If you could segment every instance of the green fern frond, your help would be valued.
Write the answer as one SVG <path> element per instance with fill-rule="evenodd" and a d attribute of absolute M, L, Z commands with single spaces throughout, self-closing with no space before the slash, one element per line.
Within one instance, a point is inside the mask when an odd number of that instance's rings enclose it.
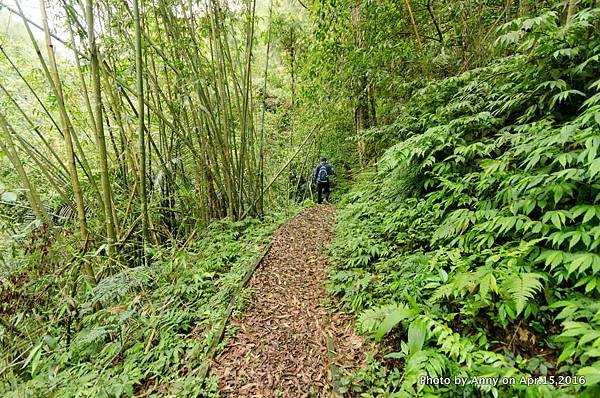
<path fill-rule="evenodd" d="M 101 326 L 97 327 L 89 328 L 84 329 L 76 336 L 75 343 L 78 347 L 84 348 L 89 345 L 98 343 L 104 341 L 105 337 L 108 335 L 109 331 L 106 327 Z"/>
<path fill-rule="evenodd" d="M 442 285 L 435 290 L 432 295 L 430 299 L 431 302 L 435 302 L 441 300 L 439 299 L 448 298 L 453 294 L 454 290 L 455 292 L 455 287 L 454 283 L 450 282 Z"/>
<path fill-rule="evenodd" d="M 540 280 L 545 278 L 544 276 L 538 273 L 522 273 L 520 274 L 512 275 L 505 280 L 503 284 L 504 289 L 509 293 L 516 306 L 517 315 L 521 313 L 530 299 L 533 298 L 536 293 L 541 290 L 543 286 Z"/>
<path fill-rule="evenodd" d="M 377 327 L 383 320 L 386 316 L 395 310 L 407 308 L 403 305 L 393 304 L 389 304 L 387 305 L 379 306 L 368 309 L 363 312 L 358 318 L 358 328 L 361 333 L 370 333 L 374 332 Z"/>
<path fill-rule="evenodd" d="M 141 284 L 149 278 L 149 270 L 145 267 L 138 266 L 140 267 L 130 268 L 103 279 L 95 286 L 93 292 L 94 294 L 91 303 L 92 305 L 99 302 L 103 305 L 107 305 L 120 299 L 126 295 L 128 291 Z"/>

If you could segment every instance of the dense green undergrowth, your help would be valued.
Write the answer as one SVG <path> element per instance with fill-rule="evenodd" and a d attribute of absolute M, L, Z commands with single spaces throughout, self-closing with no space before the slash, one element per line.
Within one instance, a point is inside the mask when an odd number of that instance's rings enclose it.
<path fill-rule="evenodd" d="M 125 267 L 103 278 L 96 287 L 81 290 L 73 297 L 65 286 L 72 286 L 67 273 L 60 275 L 56 272 L 40 273 L 35 271 L 35 261 L 24 267 L 22 277 L 13 279 L 28 284 L 27 292 L 35 291 L 34 299 L 49 293 L 44 305 L 37 301 L 28 309 L 26 297 L 12 297 L 16 311 L 3 310 L 2 316 L 11 322 L 19 332 L 0 328 L 0 397 L 49 397 L 121 397 L 147 393 L 151 396 L 204 396 L 216 394 L 215 381 L 211 378 L 203 385 L 198 372 L 233 293 L 270 238 L 272 233 L 291 213 L 287 212 L 261 221 L 252 219 L 236 222 L 217 222 L 190 238 L 190 243 L 184 248 L 150 248 L 152 261 L 149 266 Z M 36 275 L 36 280 L 28 280 L 28 275 Z M 0 285 L 4 290 L 16 287 Z"/>
<path fill-rule="evenodd" d="M 331 291 L 341 299 L 346 308 L 359 314 L 359 330 L 382 342 L 379 353 L 347 380 L 347 387 L 366 397 L 430 395 L 559 396 L 578 394 L 597 396 L 600 392 L 600 257 L 597 252 L 600 241 L 600 39 L 597 32 L 599 9 L 580 11 L 569 26 L 560 25 L 556 12 L 509 24 L 497 42 L 512 54 L 490 66 L 425 85 L 406 103 L 395 124 L 374 132 L 382 139 L 399 142 L 387 150 L 374 171 L 363 173 L 360 183 L 345 197 L 339 216 L 338 238 L 331 249 L 335 266 L 331 274 Z M 473 383 L 472 376 L 501 380 L 498 385 Z M 423 376 L 451 378 L 447 385 L 418 379 Z M 467 377 L 466 385 L 455 385 L 455 377 Z M 547 384 L 527 386 L 534 381 Z"/>

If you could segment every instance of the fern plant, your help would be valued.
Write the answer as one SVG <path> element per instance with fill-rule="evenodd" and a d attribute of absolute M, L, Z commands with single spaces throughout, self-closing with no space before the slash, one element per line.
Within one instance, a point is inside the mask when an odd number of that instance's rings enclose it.
<path fill-rule="evenodd" d="M 380 389 L 400 396 L 428 392 L 435 394 L 473 394 L 476 389 L 503 396 L 599 392 L 599 378 L 597 305 L 600 298 L 600 257 L 597 253 L 600 242 L 600 79 L 600 41 L 597 30 L 600 9 L 582 9 L 568 25 L 560 25 L 558 13 L 552 11 L 535 18 L 513 21 L 505 26 L 497 44 L 510 54 L 493 65 L 429 84 L 419 90 L 402 106 L 396 123 L 381 130 L 400 139 L 380 157 L 377 170 L 345 197 L 339 217 L 338 237 L 331 250 L 336 267 L 332 272 L 332 293 L 340 295 L 350 310 L 361 313 L 361 330 L 379 338 L 385 335 L 400 343 L 388 349 L 392 371 L 385 373 L 389 383 L 372 383 Z M 551 371 L 588 376 L 587 383 L 537 386 L 512 384 L 496 388 L 465 386 L 420 386 L 415 374 L 440 374 L 440 368 L 447 377 L 491 374 L 501 377 L 546 374 Z M 423 319 L 429 330 L 423 343 L 408 331 L 414 319 Z M 426 369 L 427 359 L 441 357 L 439 368 Z M 541 359 L 547 352 L 554 358 L 553 364 Z"/>

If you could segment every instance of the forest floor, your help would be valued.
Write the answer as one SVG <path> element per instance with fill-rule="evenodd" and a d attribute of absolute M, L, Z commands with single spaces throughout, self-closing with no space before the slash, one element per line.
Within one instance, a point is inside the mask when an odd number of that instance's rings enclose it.
<path fill-rule="evenodd" d="M 350 319 L 336 311 L 323 286 L 327 277 L 326 269 L 328 260 L 326 246 L 333 240 L 335 228 L 335 209 L 329 205 L 320 205 L 304 210 L 278 231 L 270 248 L 248 284 L 249 304 L 242 312 L 229 320 L 229 330 L 234 330 L 223 351 L 218 355 L 212 368 L 212 374 L 217 376 L 221 396 L 286 397 L 339 397 L 339 379 L 344 370 L 359 366 L 363 360 L 363 339 L 357 335 Z"/>

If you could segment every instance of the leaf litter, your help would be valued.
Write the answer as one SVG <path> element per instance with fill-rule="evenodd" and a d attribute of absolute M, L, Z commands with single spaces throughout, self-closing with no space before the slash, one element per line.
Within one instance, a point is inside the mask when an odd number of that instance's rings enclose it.
<path fill-rule="evenodd" d="M 334 311 L 330 314 L 326 303 L 328 296 L 323 287 L 327 277 L 326 269 L 328 259 L 325 248 L 333 239 L 335 230 L 334 209 L 327 204 L 305 209 L 277 232 L 272 245 L 249 282 L 250 296 L 249 304 L 242 314 L 232 317 L 228 326 L 238 331 L 228 340 L 223 351 L 216 357 L 211 372 L 217 377 L 220 395 L 232 397 L 250 396 L 257 397 L 320 397 L 341 396 L 340 391 L 333 391 L 332 366 L 349 370 L 363 363 L 363 340 L 356 333 L 350 318 Z M 334 342 L 335 352 L 327 352 L 327 336 Z"/>

